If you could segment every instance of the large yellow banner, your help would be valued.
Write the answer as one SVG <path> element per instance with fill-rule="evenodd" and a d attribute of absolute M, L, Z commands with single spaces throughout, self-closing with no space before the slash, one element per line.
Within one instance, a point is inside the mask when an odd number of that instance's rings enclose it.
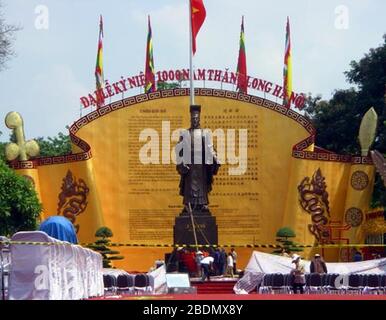
<path fill-rule="evenodd" d="M 115 111 L 89 123 L 78 131 L 77 135 L 91 145 L 96 183 L 98 187 L 105 223 L 113 229 L 116 241 L 138 243 L 172 243 L 174 219 L 182 211 L 182 199 L 178 193 L 179 176 L 173 163 L 174 149 L 181 128 L 189 128 L 190 122 L 189 109 L 186 96 L 149 101 Z M 198 97 L 196 102 L 202 106 L 201 119 L 201 127 L 211 129 L 214 134 L 214 141 L 223 164 L 215 179 L 209 200 L 212 213 L 217 219 L 219 234 L 219 243 L 230 243 L 237 244 L 271 242 L 275 240 L 275 233 L 282 225 L 291 159 L 292 146 L 309 136 L 309 132 L 297 122 L 272 110 L 249 103 L 216 97 Z M 247 160 L 244 164 L 239 162 L 240 143 L 247 143 Z M 219 132 L 225 135 L 225 145 L 221 146 L 217 143 L 216 136 Z M 139 154 L 148 151 L 147 164 L 142 162 Z"/>
<path fill-rule="evenodd" d="M 314 129 L 309 121 L 300 114 L 264 99 L 220 90 L 199 89 L 195 102 L 201 106 L 201 127 L 210 129 L 222 165 L 214 181 L 212 191 L 209 195 L 210 209 L 217 222 L 219 244 L 231 244 L 235 245 L 276 243 L 276 231 L 283 226 L 291 227 L 297 234 L 295 241 L 306 244 L 323 241 L 327 243 L 354 243 L 361 237 L 359 229 L 368 205 L 373 183 L 373 166 L 364 158 L 312 152 Z M 57 214 L 67 216 L 78 228 L 78 235 L 81 242 L 95 241 L 94 234 L 98 227 L 105 225 L 112 229 L 114 242 L 137 244 L 172 244 L 175 218 L 182 210 L 182 198 L 179 194 L 179 175 L 176 170 L 174 148 L 178 140 L 181 129 L 190 127 L 189 101 L 186 90 L 176 89 L 128 98 L 101 108 L 78 120 L 71 128 L 74 155 L 49 159 L 40 159 L 37 168 L 40 195 L 43 203 L 45 217 Z M 141 263 L 149 265 L 154 258 L 161 258 L 166 249 L 152 250 L 147 258 L 142 257 Z M 310 205 L 307 192 L 311 193 L 323 208 L 322 214 Z M 311 182 L 319 177 L 324 184 L 324 192 L 318 196 L 316 185 Z M 353 181 L 359 178 L 369 180 L 360 189 Z M 336 249 L 330 259 L 338 259 Z M 161 256 L 156 257 L 156 250 Z"/>

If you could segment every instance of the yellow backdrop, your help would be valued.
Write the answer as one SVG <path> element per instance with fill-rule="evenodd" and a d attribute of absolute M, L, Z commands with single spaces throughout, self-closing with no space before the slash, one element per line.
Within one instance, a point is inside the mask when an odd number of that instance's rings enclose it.
<path fill-rule="evenodd" d="M 346 211 L 351 208 L 358 208 L 365 214 L 372 188 L 374 170 L 368 159 L 359 157 L 353 158 L 312 151 L 314 129 L 307 119 L 296 113 L 272 102 L 259 98 L 220 90 L 197 89 L 196 103 L 202 105 L 201 126 L 214 130 L 220 128 L 225 132 L 227 143 L 232 139 L 230 129 L 235 129 L 238 142 L 240 129 L 247 129 L 248 149 L 247 169 L 243 175 L 229 175 L 229 169 L 237 167 L 237 164 L 224 163 L 215 179 L 209 200 L 212 213 L 217 219 L 219 235 L 219 244 L 232 244 L 236 245 L 276 243 L 276 230 L 284 226 L 292 227 L 297 235 L 296 241 L 303 244 L 315 243 L 315 237 L 309 230 L 308 225 L 312 223 L 312 215 L 300 205 L 298 187 L 305 177 L 311 178 L 319 168 L 325 179 L 329 210 L 328 223 L 335 227 L 330 236 L 334 243 L 357 242 L 359 235 L 356 227 L 347 224 Z M 69 172 L 77 185 L 82 179 L 88 189 L 85 210 L 77 215 L 75 224 L 79 225 L 78 235 L 81 242 L 91 242 L 98 227 L 104 225 L 112 229 L 114 242 L 152 244 L 172 244 L 174 219 L 182 210 L 182 199 L 178 194 L 179 177 L 174 163 L 168 163 L 178 136 L 171 137 L 173 130 L 189 127 L 189 112 L 187 90 L 171 90 L 133 97 L 111 104 L 89 114 L 76 122 L 70 129 L 74 142 L 73 151 L 76 156 L 52 159 L 38 159 L 35 163 L 37 169 L 19 169 L 22 174 L 29 170 L 34 170 L 44 208 L 44 217 L 61 213 L 58 208 L 59 194 L 63 193 L 63 180 Z M 127 258 L 114 264 L 129 270 L 146 270 L 169 249 L 145 248 L 120 248 Z M 140 151 L 150 140 L 140 141 L 140 135 L 145 128 L 154 134 L 152 142 L 159 141 L 158 154 L 151 153 L 158 164 L 142 164 L 139 158 Z M 358 171 L 365 172 L 369 181 L 364 188 L 357 190 L 352 187 L 352 175 Z M 329 250 L 323 253 L 330 259 L 340 259 L 344 254 L 338 250 Z M 247 262 L 251 249 L 239 249 L 246 254 L 240 258 L 240 266 Z M 350 214 L 358 219 L 358 212 L 350 210 Z M 236 142 L 236 157 L 239 150 Z"/>

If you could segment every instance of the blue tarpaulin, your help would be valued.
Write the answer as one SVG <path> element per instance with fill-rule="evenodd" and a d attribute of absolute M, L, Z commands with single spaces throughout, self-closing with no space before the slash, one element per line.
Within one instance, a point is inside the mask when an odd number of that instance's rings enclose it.
<path fill-rule="evenodd" d="M 62 216 L 52 216 L 47 219 L 41 223 L 39 230 L 45 232 L 50 236 L 56 239 L 69 242 L 75 244 L 77 244 L 76 232 L 72 223 L 66 218 Z"/>

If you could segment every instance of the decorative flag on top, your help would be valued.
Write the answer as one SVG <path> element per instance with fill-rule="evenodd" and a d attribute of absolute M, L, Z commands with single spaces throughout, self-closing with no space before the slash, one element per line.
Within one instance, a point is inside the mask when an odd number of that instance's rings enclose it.
<path fill-rule="evenodd" d="M 96 64 L 95 73 L 96 80 L 97 98 L 97 107 L 101 107 L 104 103 L 104 99 L 103 92 L 100 91 L 100 89 L 103 89 L 104 85 L 103 61 L 103 45 L 102 41 L 103 37 L 103 25 L 102 14 L 100 17 L 99 32 L 99 36 L 98 47 Z"/>
<path fill-rule="evenodd" d="M 156 91 L 155 73 L 154 69 L 153 52 L 152 37 L 152 33 L 150 21 L 150 16 L 148 16 L 148 30 L 147 43 L 146 54 L 145 75 L 145 93 L 148 93 Z"/>
<path fill-rule="evenodd" d="M 283 96 L 283 105 L 288 108 L 290 108 L 291 101 L 290 100 L 292 92 L 292 66 L 291 49 L 290 34 L 290 30 L 289 17 L 287 17 L 286 33 L 285 50 L 284 64 L 283 75 L 283 88 L 284 92 Z"/>
<path fill-rule="evenodd" d="M 192 37 L 192 50 L 194 55 L 196 51 L 196 37 L 205 19 L 206 15 L 206 11 L 203 2 L 203 0 L 190 0 L 191 23 Z"/>
<path fill-rule="evenodd" d="M 242 20 L 240 36 L 240 44 L 238 61 L 237 70 L 237 89 L 241 92 L 246 94 L 247 92 L 247 76 L 246 55 L 245 47 L 244 26 L 244 17 L 243 15 Z"/>

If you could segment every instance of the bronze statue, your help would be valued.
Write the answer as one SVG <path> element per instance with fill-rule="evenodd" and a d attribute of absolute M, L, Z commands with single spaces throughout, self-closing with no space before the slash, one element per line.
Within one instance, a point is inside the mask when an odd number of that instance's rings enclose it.
<path fill-rule="evenodd" d="M 209 202 L 208 195 L 212 188 L 213 176 L 217 174 L 220 165 L 217 159 L 213 144 L 211 135 L 209 130 L 200 128 L 200 118 L 201 106 L 197 105 L 190 106 L 191 122 L 191 128 L 181 131 L 179 142 L 176 146 L 177 170 L 181 177 L 179 186 L 180 190 L 180 195 L 183 196 L 184 212 L 188 212 L 189 203 L 194 213 L 205 212 L 209 211 L 208 206 Z"/>

